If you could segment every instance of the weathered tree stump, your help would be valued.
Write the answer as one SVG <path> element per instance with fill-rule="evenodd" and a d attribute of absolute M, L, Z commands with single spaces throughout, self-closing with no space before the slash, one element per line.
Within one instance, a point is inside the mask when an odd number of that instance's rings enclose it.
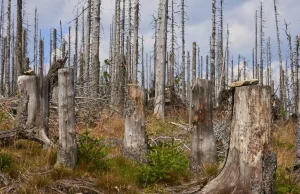
<path fill-rule="evenodd" d="M 213 131 L 212 114 L 212 90 L 211 81 L 202 79 L 196 79 L 193 83 L 191 90 L 190 113 L 190 124 L 192 129 L 191 142 L 191 169 L 195 172 L 199 171 L 202 166 L 208 164 L 217 163 L 217 153 L 214 135 Z"/>
<path fill-rule="evenodd" d="M 231 128 L 230 148 L 225 166 L 218 176 L 206 185 L 199 193 L 212 194 L 220 193 L 245 194 L 254 194 L 273 193 L 273 185 L 276 168 L 276 156 L 271 150 L 271 101 L 270 87 L 255 86 L 237 87 L 234 96 L 234 110 Z"/>
<path fill-rule="evenodd" d="M 146 151 L 147 150 L 146 143 L 145 125 L 144 102 L 144 90 L 140 88 L 136 85 L 129 85 L 128 98 L 126 103 L 125 118 L 125 129 L 123 145 L 123 155 L 128 158 L 135 159 L 141 161 L 145 161 Z"/>
<path fill-rule="evenodd" d="M 73 69 L 69 68 L 58 69 L 58 77 L 59 97 L 58 95 L 59 101 L 59 106 L 58 110 L 59 114 L 59 143 L 57 161 L 57 165 L 61 165 L 70 168 L 74 168 L 77 163 L 77 142 L 76 138 L 75 119 L 75 107 L 74 84 L 74 76 Z"/>

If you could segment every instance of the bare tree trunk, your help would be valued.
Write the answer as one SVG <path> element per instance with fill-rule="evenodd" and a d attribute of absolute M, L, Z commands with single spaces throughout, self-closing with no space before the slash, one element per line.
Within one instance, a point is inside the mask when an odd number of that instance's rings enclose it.
<path fill-rule="evenodd" d="M 263 62 L 264 64 L 263 57 L 263 48 L 264 50 L 263 46 L 264 46 L 263 44 L 264 40 L 263 23 L 263 4 L 261 1 L 260 12 L 260 84 L 261 86 L 264 85 L 263 80 L 263 65 L 264 67 Z"/>
<path fill-rule="evenodd" d="M 295 68 L 296 72 L 295 83 L 296 87 L 295 90 L 296 90 L 295 103 L 297 108 L 299 105 L 299 38 L 300 37 L 296 36 L 296 42 L 295 51 L 296 49 L 295 58 Z"/>
<path fill-rule="evenodd" d="M 88 8 L 87 19 L 86 36 L 86 49 L 85 58 L 84 75 L 84 92 L 85 96 L 88 96 L 89 88 L 88 89 L 89 84 L 88 83 L 89 77 L 89 73 L 90 55 L 90 46 L 91 28 L 91 0 L 88 0 Z"/>
<path fill-rule="evenodd" d="M 4 95 L 4 84 L 5 68 L 6 60 L 5 53 L 6 55 L 5 51 L 5 47 L 7 38 L 5 37 L 3 40 L 2 44 L 3 46 L 2 50 L 1 63 L 1 73 L 0 88 L 0 94 L 3 95 Z"/>
<path fill-rule="evenodd" d="M 52 62 L 52 45 L 53 45 L 52 41 L 53 43 L 52 38 L 52 28 L 50 28 L 50 38 L 49 36 L 50 40 L 50 45 L 49 58 L 50 64 L 49 64 L 51 68 Z"/>
<path fill-rule="evenodd" d="M 283 87 L 284 83 L 283 85 L 282 73 L 283 69 L 282 65 L 282 61 L 281 46 L 279 29 L 278 18 L 277 8 L 276 4 L 276 0 L 274 0 L 274 8 L 275 16 L 276 28 L 277 36 L 278 52 L 280 68 L 280 100 L 282 104 L 283 100 Z"/>
<path fill-rule="evenodd" d="M 198 76 L 196 77 L 200 77 L 198 78 L 202 79 L 202 56 L 200 56 L 200 48 L 198 45 L 198 54 L 197 52 L 198 56 Z"/>
<path fill-rule="evenodd" d="M 93 15 L 93 22 L 92 20 L 93 25 L 93 29 L 92 46 L 92 71 L 93 69 L 92 78 L 92 96 L 96 98 L 99 92 L 99 65 L 100 67 L 99 60 L 99 55 L 100 35 L 100 9 L 101 1 L 99 0 L 94 0 Z"/>
<path fill-rule="evenodd" d="M 131 111 L 126 111 L 125 124 L 125 129 L 123 145 L 123 153 L 125 157 L 130 158 L 136 159 L 144 162 L 147 148 L 146 145 L 145 121 L 144 104 L 145 98 L 144 90 L 136 85 L 129 85 L 128 93 L 129 97 L 126 109 Z"/>
<path fill-rule="evenodd" d="M 166 55 L 167 39 L 167 35 L 168 13 L 168 0 L 160 0 L 160 4 L 159 17 L 160 15 L 159 25 L 158 42 L 157 49 L 158 53 L 157 58 L 156 77 L 155 90 L 155 101 L 154 114 L 155 114 L 157 118 L 164 118 L 165 116 L 165 81 L 166 59 Z"/>
<path fill-rule="evenodd" d="M 213 104 L 217 103 L 216 102 L 215 85 L 215 51 L 216 33 L 216 0 L 212 0 L 212 38 L 210 51 L 211 53 L 210 65 L 211 64 L 210 72 L 212 84 L 213 91 L 212 92 Z"/>
<path fill-rule="evenodd" d="M 78 67 L 78 16 L 79 18 L 78 14 L 78 10 L 77 9 L 77 13 L 75 21 L 75 45 L 73 62 L 74 64 L 74 79 L 75 83 L 77 83 L 78 69 L 77 65 Z"/>
<path fill-rule="evenodd" d="M 274 182 L 276 167 L 276 156 L 271 150 L 271 96 L 269 87 L 253 86 L 243 86 L 235 89 L 234 100 L 233 120 L 231 126 L 230 148 L 225 166 L 218 176 L 206 185 L 199 193 L 207 194 L 224 193 L 241 193 L 245 194 L 250 193 L 274 193 Z"/>
<path fill-rule="evenodd" d="M 14 93 L 16 89 L 17 73 L 18 70 L 16 69 L 18 68 L 16 64 L 15 63 L 15 40 L 14 25 L 14 21 L 13 19 L 12 28 L 12 36 L 11 49 L 12 55 L 11 53 L 12 58 L 11 65 L 12 73 L 11 77 L 12 77 L 11 90 L 12 92 L 10 93 Z"/>
<path fill-rule="evenodd" d="M 135 0 L 135 6 L 134 23 L 134 45 L 133 62 L 133 66 L 132 68 L 133 72 L 132 79 L 132 83 L 137 84 L 137 74 L 138 56 L 138 36 L 139 18 L 139 0 Z"/>
<path fill-rule="evenodd" d="M 8 9 L 7 16 L 7 35 L 6 52 L 6 61 L 5 78 L 5 97 L 9 97 L 10 91 L 10 54 L 11 36 L 11 0 L 8 0 L 8 6 L 7 4 Z"/>
<path fill-rule="evenodd" d="M 132 30 L 131 19 L 132 21 L 131 16 L 132 8 L 131 4 L 131 0 L 129 0 L 128 11 L 128 30 L 127 45 L 128 43 L 127 50 L 127 68 L 128 80 L 131 80 L 132 77 L 131 72 L 131 44 Z"/>
<path fill-rule="evenodd" d="M 71 26 L 69 26 L 69 34 L 68 49 L 68 67 L 71 67 Z"/>
<path fill-rule="evenodd" d="M 126 0 L 123 0 L 123 4 L 122 15 L 122 21 L 121 26 L 122 24 L 121 28 L 122 30 L 121 39 L 121 54 L 124 55 L 125 53 L 125 6 Z"/>
<path fill-rule="evenodd" d="M 141 58 L 142 71 L 141 76 L 142 88 L 145 89 L 145 76 L 144 61 L 144 38 L 142 34 L 142 43 L 141 54 L 142 60 Z"/>
<path fill-rule="evenodd" d="M 19 76 L 23 74 L 24 73 L 23 64 L 22 47 L 22 0 L 17 0 L 17 27 L 16 46 L 16 61 L 18 68 L 17 76 Z"/>
<path fill-rule="evenodd" d="M 182 101 L 185 102 L 186 98 L 186 92 L 185 75 L 185 0 L 181 0 L 181 19 L 182 37 L 182 53 L 181 72 L 182 90 Z"/>
<path fill-rule="evenodd" d="M 210 56 L 206 55 L 206 78 L 204 78 L 208 80 L 209 70 L 208 72 L 209 62 L 209 57 Z"/>
<path fill-rule="evenodd" d="M 244 65 L 243 70 L 243 76 L 245 81 L 246 79 L 246 58 L 244 56 L 244 60 L 243 65 Z"/>
<path fill-rule="evenodd" d="M 175 91 L 174 86 L 174 78 L 175 60 L 175 28 L 175 24 L 174 7 L 174 0 L 172 0 L 171 5 L 171 43 L 170 64 L 171 62 L 170 69 L 170 76 L 169 76 L 171 91 L 172 97 Z M 170 98 L 173 99 L 173 97 Z"/>
<path fill-rule="evenodd" d="M 191 93 L 192 97 L 192 101 L 190 104 L 190 118 L 192 122 L 191 125 L 192 129 L 191 142 L 191 166 L 192 170 L 197 172 L 202 167 L 209 164 L 216 163 L 217 161 L 217 152 L 216 148 L 214 135 L 213 131 L 212 114 L 212 92 L 211 81 L 206 80 L 194 79 Z"/>
<path fill-rule="evenodd" d="M 54 50 L 53 62 L 56 62 L 57 56 L 56 50 L 57 48 L 57 32 L 55 28 L 53 30 L 53 52 Z"/>
<path fill-rule="evenodd" d="M 233 57 L 232 55 L 231 66 L 231 82 L 234 82 L 234 76 L 233 63 Z"/>
<path fill-rule="evenodd" d="M 240 81 L 241 80 L 240 69 L 240 61 L 241 57 L 239 53 L 238 58 L 238 79 L 236 80 Z"/>
<path fill-rule="evenodd" d="M 192 80 L 193 82 L 196 78 L 196 54 L 197 50 L 196 46 L 196 42 L 193 42 L 193 49 L 192 64 Z"/>
<path fill-rule="evenodd" d="M 59 110 L 58 108 L 59 116 L 59 144 L 57 158 L 57 165 L 61 165 L 70 168 L 75 168 L 77 161 L 77 142 L 76 138 L 75 117 L 75 101 L 74 78 L 74 74 L 73 69 L 68 68 L 58 69 L 58 76 L 59 98 Z"/>
<path fill-rule="evenodd" d="M 37 8 L 35 8 L 35 12 L 34 25 L 34 71 L 37 72 L 38 72 L 37 65 L 37 59 L 38 61 L 37 56 L 37 51 L 38 53 L 37 48 L 37 36 L 38 36 L 37 32 L 38 34 L 37 29 Z"/>
<path fill-rule="evenodd" d="M 257 11 L 256 9 L 255 16 L 255 63 L 256 79 L 259 79 L 258 72 L 258 16 Z"/>
<path fill-rule="evenodd" d="M 189 83 L 191 83 L 190 76 L 190 69 L 191 71 L 190 64 L 190 53 L 191 52 L 187 51 L 187 70 L 186 68 L 187 74 L 186 86 L 187 88 L 187 98 L 186 102 L 189 104 L 191 99 L 190 98 L 190 88 L 191 84 Z"/>
<path fill-rule="evenodd" d="M 85 29 L 85 27 L 84 23 L 85 25 L 84 11 L 84 7 L 82 7 L 82 21 L 81 28 L 82 26 L 81 39 L 81 46 L 80 63 L 80 75 L 79 73 L 81 87 L 84 87 L 84 75 L 85 59 L 85 33 L 84 35 Z M 81 90 L 82 94 L 84 92 L 83 89 Z M 64 58 L 64 55 L 63 56 Z"/>

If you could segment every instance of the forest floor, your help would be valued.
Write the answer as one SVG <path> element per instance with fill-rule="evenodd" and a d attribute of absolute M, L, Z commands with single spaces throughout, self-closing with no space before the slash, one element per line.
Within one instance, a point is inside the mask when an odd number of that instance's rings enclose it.
<path fill-rule="evenodd" d="M 122 145 L 122 138 L 124 130 L 124 120 L 119 116 L 110 112 L 100 115 L 101 120 L 91 123 L 89 118 L 78 114 L 80 118 L 77 127 L 79 147 L 79 155 L 78 166 L 73 170 L 55 166 L 57 154 L 56 149 L 45 149 L 40 145 L 34 142 L 26 140 L 17 140 L 7 145 L 1 145 L 0 158 L 0 193 L 22 193 L 26 194 L 51 193 L 154 193 L 189 193 L 194 188 L 199 189 L 215 176 L 222 167 L 223 161 L 218 165 L 206 165 L 201 172 L 195 175 L 188 170 L 189 134 L 184 125 L 187 121 L 187 112 L 181 109 L 171 109 L 166 120 L 156 120 L 151 113 L 147 113 L 147 127 L 148 143 L 154 148 L 151 156 L 155 163 L 159 157 L 159 164 L 150 166 L 126 159 L 121 155 Z M 273 131 L 273 149 L 277 155 L 278 164 L 276 176 L 276 193 L 283 194 L 300 194 L 300 183 L 291 173 L 295 152 L 295 120 L 290 120 L 283 122 L 276 122 L 272 125 Z M 10 129 L 13 124 L 13 117 L 5 103 L 1 103 L 0 113 L 0 130 Z M 155 147 L 155 144 L 164 145 Z M 56 137 L 50 137 L 55 141 Z M 167 142 L 165 145 L 160 142 Z"/>

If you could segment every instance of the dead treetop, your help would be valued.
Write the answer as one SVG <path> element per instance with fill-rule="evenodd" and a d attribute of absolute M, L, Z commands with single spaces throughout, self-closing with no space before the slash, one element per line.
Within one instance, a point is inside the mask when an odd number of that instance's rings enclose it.
<path fill-rule="evenodd" d="M 230 86 L 232 88 L 240 87 L 243 86 L 256 85 L 260 82 L 259 81 L 258 79 L 253 79 L 251 80 L 245 80 L 231 83 Z"/>

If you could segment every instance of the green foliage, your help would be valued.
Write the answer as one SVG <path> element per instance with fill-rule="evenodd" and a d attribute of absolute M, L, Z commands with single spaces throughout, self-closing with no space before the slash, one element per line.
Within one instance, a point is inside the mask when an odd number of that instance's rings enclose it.
<path fill-rule="evenodd" d="M 284 194 L 288 193 L 292 194 L 296 194 L 300 193 L 300 185 L 297 185 L 297 183 L 294 179 L 290 172 L 285 169 L 277 169 L 275 184 L 275 189 L 277 194 Z"/>
<path fill-rule="evenodd" d="M 150 149 L 149 158 L 149 164 L 142 164 L 139 170 L 139 181 L 146 184 L 161 182 L 175 183 L 177 181 L 182 177 L 187 178 L 189 174 L 188 171 L 189 161 L 184 152 L 180 148 L 181 143 L 176 144 L 174 140 L 170 143 L 163 143 Z"/>
<path fill-rule="evenodd" d="M 103 170 L 108 169 L 109 165 L 108 161 L 103 160 L 108 154 L 108 150 L 106 146 L 101 145 L 101 138 L 95 138 L 90 136 L 90 132 L 86 130 L 83 134 L 79 135 L 78 142 L 79 142 L 78 147 L 78 155 L 79 165 L 85 168 L 89 171 L 99 170 Z"/>
<path fill-rule="evenodd" d="M 12 167 L 13 161 L 10 155 L 6 153 L 1 152 L 0 155 L 0 170 L 2 171 L 6 171 Z"/>

